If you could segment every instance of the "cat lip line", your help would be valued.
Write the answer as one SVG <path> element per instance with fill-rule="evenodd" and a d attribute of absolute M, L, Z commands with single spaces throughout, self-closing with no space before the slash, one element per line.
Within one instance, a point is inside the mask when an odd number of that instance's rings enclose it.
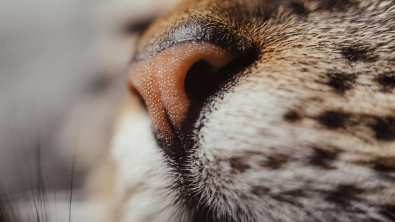
<path fill-rule="evenodd" d="M 171 134 L 175 136 L 177 135 L 176 130 L 176 125 L 171 119 L 170 115 L 168 111 L 164 106 L 163 108 L 165 115 L 166 122 L 169 127 L 170 131 Z"/>
<path fill-rule="evenodd" d="M 183 142 L 183 140 L 177 132 L 178 131 L 182 130 L 179 126 L 172 121 L 168 112 L 164 107 L 164 113 L 165 113 L 164 117 L 166 121 L 168 128 L 167 130 L 158 130 L 154 131 L 155 137 L 157 141 L 158 146 L 167 153 L 168 153 L 168 157 L 169 157 L 180 164 L 180 160 L 186 155 L 186 150 L 188 149 Z M 164 145 L 163 141 L 159 140 L 158 140 L 158 136 L 164 139 L 166 142 Z M 169 145 L 165 145 L 167 143 Z"/>

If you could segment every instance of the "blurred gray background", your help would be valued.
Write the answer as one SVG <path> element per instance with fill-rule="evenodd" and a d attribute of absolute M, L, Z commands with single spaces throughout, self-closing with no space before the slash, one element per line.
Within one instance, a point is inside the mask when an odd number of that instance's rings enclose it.
<path fill-rule="evenodd" d="M 136 35 L 133 30 L 145 24 L 170 8 L 176 0 L 115 0 L 111 1 L 101 0 L 0 0 L 0 197 L 18 206 L 26 215 L 20 220 L 35 216 L 37 208 L 42 217 L 48 221 L 68 219 L 70 187 L 74 188 L 73 204 L 80 204 L 84 197 L 82 188 L 85 174 L 93 166 L 97 164 L 96 160 L 103 156 L 108 148 L 111 137 L 112 120 L 116 115 L 118 105 L 126 94 L 126 85 L 124 81 L 128 61 L 132 55 L 133 45 Z M 49 212 L 53 203 L 58 203 L 55 210 L 56 217 Z M 84 221 L 82 216 L 76 213 L 72 221 Z"/>

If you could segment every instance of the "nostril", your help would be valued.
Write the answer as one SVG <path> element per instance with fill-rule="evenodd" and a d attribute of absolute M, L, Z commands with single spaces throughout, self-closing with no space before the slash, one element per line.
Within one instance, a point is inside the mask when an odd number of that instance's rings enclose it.
<path fill-rule="evenodd" d="M 201 60 L 194 64 L 189 70 L 186 76 L 184 85 L 185 91 L 189 99 L 193 102 L 202 102 L 210 95 L 213 90 L 213 77 L 216 70 L 207 61 Z"/>
<path fill-rule="evenodd" d="M 130 86 L 138 91 L 144 100 L 146 104 L 153 123 L 156 129 L 160 131 L 167 131 L 171 130 L 168 124 L 179 125 L 185 118 L 191 102 L 202 102 L 218 85 L 218 81 L 216 75 L 219 70 L 234 59 L 234 54 L 217 46 L 206 43 L 189 42 L 174 46 L 164 50 L 146 59 L 133 63 L 130 67 L 128 78 Z"/>
<path fill-rule="evenodd" d="M 253 63 L 256 59 L 252 54 L 248 56 L 241 56 L 229 62 L 225 65 L 219 69 L 214 68 L 208 61 L 201 60 L 192 65 L 189 70 L 185 79 L 184 85 L 186 94 L 192 103 L 199 103 L 196 105 L 200 105 L 206 101 L 211 95 L 215 94 L 218 90 L 227 83 L 233 78 L 237 78 L 237 74 Z"/>

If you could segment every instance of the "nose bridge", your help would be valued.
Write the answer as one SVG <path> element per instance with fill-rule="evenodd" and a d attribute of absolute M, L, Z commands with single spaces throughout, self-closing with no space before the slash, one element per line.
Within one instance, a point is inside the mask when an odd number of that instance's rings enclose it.
<path fill-rule="evenodd" d="M 204 60 L 210 64 L 214 70 L 218 70 L 233 59 L 233 54 L 228 51 L 217 46 L 206 43 L 198 42 L 189 42 L 171 47 L 148 58 L 134 63 L 130 66 L 128 78 L 129 84 L 138 91 L 144 99 L 156 130 L 164 131 L 169 130 L 168 121 L 175 125 L 180 124 L 187 114 L 190 103 L 188 96 L 185 92 L 184 83 L 188 71 L 196 62 Z"/>

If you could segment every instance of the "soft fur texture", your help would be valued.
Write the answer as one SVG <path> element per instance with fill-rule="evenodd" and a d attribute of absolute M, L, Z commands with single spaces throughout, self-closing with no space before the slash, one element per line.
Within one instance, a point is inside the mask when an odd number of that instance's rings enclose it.
<path fill-rule="evenodd" d="M 156 22 L 142 35 L 133 61 L 143 60 L 169 47 L 189 41 L 203 41 L 217 45 L 248 59 L 210 95 L 203 100 L 192 104 L 185 122 L 175 130 L 175 136 L 186 139 L 176 145 L 173 138 L 161 138 L 161 132 L 153 130 L 149 117 L 136 96 L 132 94 L 121 115 L 107 164 L 98 170 L 93 180 L 95 185 L 100 181 L 107 181 L 94 195 L 94 199 L 102 203 L 99 219 L 103 221 L 244 221 L 329 221 L 377 221 L 384 222 L 395 221 L 395 1 L 367 0 L 286 0 L 279 1 L 204 0 L 186 0 L 169 14 Z M 175 153 L 174 149 L 183 151 Z"/>

